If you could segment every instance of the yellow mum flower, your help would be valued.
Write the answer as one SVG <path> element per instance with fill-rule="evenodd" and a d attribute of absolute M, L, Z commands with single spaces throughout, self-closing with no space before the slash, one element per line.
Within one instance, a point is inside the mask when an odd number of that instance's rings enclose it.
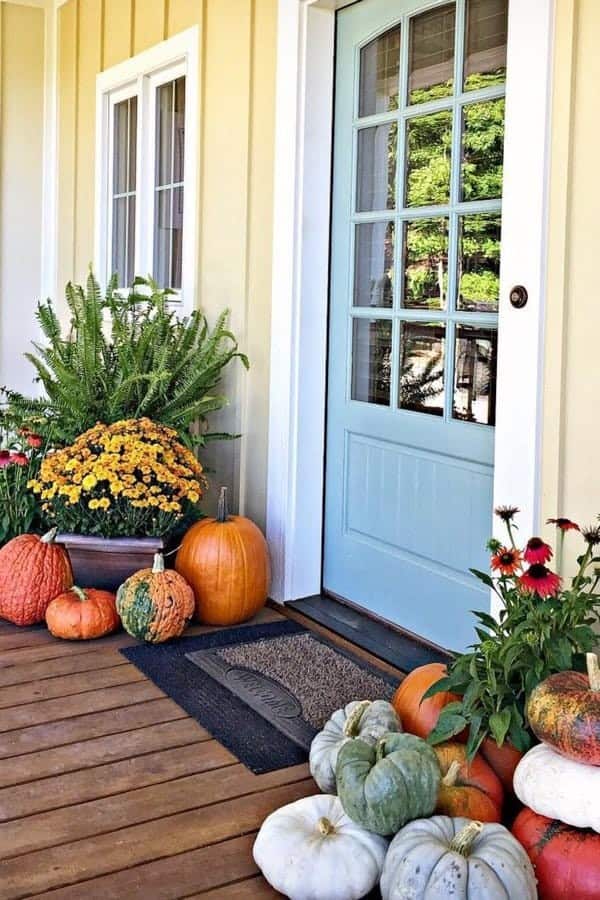
<path fill-rule="evenodd" d="M 82 483 L 84 489 L 88 490 L 92 490 L 97 484 L 98 480 L 95 475 L 90 473 L 83 478 Z"/>

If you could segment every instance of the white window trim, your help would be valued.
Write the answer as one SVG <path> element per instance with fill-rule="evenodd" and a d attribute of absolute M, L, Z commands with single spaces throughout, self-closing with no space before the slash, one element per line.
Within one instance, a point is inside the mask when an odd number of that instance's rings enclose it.
<path fill-rule="evenodd" d="M 185 178 L 182 261 L 182 289 L 173 296 L 173 302 L 180 303 L 187 313 L 194 309 L 197 283 L 198 185 L 199 124 L 196 117 L 199 104 L 199 27 L 194 26 L 99 74 L 96 80 L 96 119 L 95 222 L 94 268 L 101 283 L 105 283 L 111 272 L 111 249 L 112 207 L 110 194 L 112 174 L 112 111 L 115 103 L 133 96 L 138 97 L 137 144 L 135 275 L 152 274 L 154 248 L 153 231 L 155 194 L 154 185 L 155 157 L 155 91 L 160 85 L 186 75 Z"/>

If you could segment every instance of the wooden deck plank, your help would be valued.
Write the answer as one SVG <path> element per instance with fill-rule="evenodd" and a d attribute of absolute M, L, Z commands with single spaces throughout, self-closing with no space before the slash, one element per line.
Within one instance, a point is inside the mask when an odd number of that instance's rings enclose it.
<path fill-rule="evenodd" d="M 48 722 L 7 732 L 0 734 L 0 759 L 27 754 L 31 754 L 77 742 L 125 732 L 133 729 L 186 718 L 187 714 L 173 700 L 161 698 L 137 703 L 130 705 L 126 702 L 119 707 L 104 711 L 88 713 L 61 720 Z M 35 770 L 32 759 L 31 774 L 35 778 Z"/>
<path fill-rule="evenodd" d="M 93 767 L 0 789 L 0 822 L 124 792 L 145 786 L 237 763 L 235 757 L 214 739 L 129 758 L 116 762 Z"/>
<path fill-rule="evenodd" d="M 127 665 L 128 661 L 117 650 L 113 648 L 98 650 L 94 653 L 82 653 L 21 665 L 16 665 L 0 668 L 0 687 L 26 683 L 43 679 L 112 667 L 116 665 Z"/>
<path fill-rule="evenodd" d="M 274 890 L 261 875 L 252 878 L 246 879 L 205 892 L 188 896 L 185 900 L 275 900 L 284 896 Z"/>
<path fill-rule="evenodd" d="M 9 763 L 0 767 L 0 788 L 30 781 L 34 772 L 36 780 L 107 763 L 127 759 L 131 757 L 208 740 L 212 737 L 193 719 L 186 717 L 159 724 L 152 724 L 125 732 L 73 743 L 12 757 Z"/>
<path fill-rule="evenodd" d="M 28 854 L 26 859 L 18 857 L 0 862 L 0 899 L 8 900 L 46 891 L 51 888 L 80 882 L 122 869 L 224 841 L 233 836 L 255 831 L 269 813 L 283 805 L 314 792 L 314 783 L 311 779 L 175 815 L 86 839 Z M 81 896 L 93 896 L 88 885 L 81 888 Z M 121 890 L 120 896 L 130 898 L 130 894 Z"/>
<path fill-rule="evenodd" d="M 83 839 L 114 830 L 116 822 L 122 828 L 210 805 L 308 778 L 310 773 L 306 764 L 257 776 L 240 763 L 225 768 L 193 775 L 77 805 L 76 810 L 68 807 L 0 824 L 0 858 L 7 858 Z"/>
<path fill-rule="evenodd" d="M 118 685 L 130 684 L 144 680 L 145 676 L 141 671 L 131 664 L 120 665 L 79 673 L 43 679 L 18 685 L 12 685 L 0 689 L 0 709 L 8 709 L 12 707 L 21 706 L 55 698 L 63 698 Z"/>
<path fill-rule="evenodd" d="M 24 627 L 15 632 L 0 632 L 0 653 L 10 650 L 36 646 L 42 644 L 54 643 L 57 639 L 52 636 L 48 630 L 40 628 L 30 628 Z"/>

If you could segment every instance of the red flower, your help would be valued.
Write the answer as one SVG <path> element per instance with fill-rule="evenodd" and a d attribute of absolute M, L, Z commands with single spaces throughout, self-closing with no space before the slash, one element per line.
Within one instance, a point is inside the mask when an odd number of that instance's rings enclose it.
<path fill-rule="evenodd" d="M 554 524 L 559 529 L 563 532 L 571 530 L 575 530 L 579 531 L 580 527 L 576 523 L 571 520 L 567 518 L 560 517 L 558 518 L 550 518 L 547 520 L 547 524 Z"/>
<path fill-rule="evenodd" d="M 0 450 L 0 467 L 6 467 L 12 463 L 11 455 L 8 450 Z"/>
<path fill-rule="evenodd" d="M 559 576 L 551 571 L 541 564 L 532 564 L 529 569 L 520 576 L 519 581 L 523 590 L 536 593 L 541 597 L 548 597 L 555 596 L 558 592 L 560 588 L 561 580 Z"/>
<path fill-rule="evenodd" d="M 29 461 L 28 457 L 24 453 L 19 452 L 11 454 L 11 461 L 15 464 L 20 466 L 24 466 L 28 465 Z"/>
<path fill-rule="evenodd" d="M 543 565 L 551 559 L 553 555 L 553 549 L 539 537 L 533 537 L 528 542 L 524 552 L 524 559 L 531 565 Z"/>
<path fill-rule="evenodd" d="M 491 564 L 492 570 L 498 571 L 503 575 L 513 575 L 521 568 L 522 559 L 520 551 L 515 548 L 500 547 L 492 557 Z"/>
<path fill-rule="evenodd" d="M 29 446 L 36 449 L 41 447 L 43 440 L 41 436 L 37 434 L 31 433 L 26 434 L 26 441 Z"/>

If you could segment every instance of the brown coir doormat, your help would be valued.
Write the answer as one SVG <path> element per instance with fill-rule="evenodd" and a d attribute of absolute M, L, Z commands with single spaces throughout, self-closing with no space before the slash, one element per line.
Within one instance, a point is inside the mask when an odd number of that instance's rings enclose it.
<path fill-rule="evenodd" d="M 355 699 L 389 699 L 398 683 L 396 679 L 293 622 L 285 621 L 262 625 L 233 628 L 157 646 L 136 646 L 122 650 L 124 655 L 249 768 L 256 773 L 263 773 L 306 761 L 311 740 L 334 710 Z"/>

